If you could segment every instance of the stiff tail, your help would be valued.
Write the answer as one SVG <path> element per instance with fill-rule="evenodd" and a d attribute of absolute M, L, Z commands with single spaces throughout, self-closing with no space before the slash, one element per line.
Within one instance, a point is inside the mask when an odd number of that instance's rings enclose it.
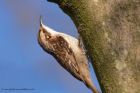
<path fill-rule="evenodd" d="M 85 83 L 87 87 L 91 89 L 93 93 L 99 93 L 95 86 L 94 84 L 93 86 L 92 80 L 88 78 L 89 79 L 86 79 Z"/>

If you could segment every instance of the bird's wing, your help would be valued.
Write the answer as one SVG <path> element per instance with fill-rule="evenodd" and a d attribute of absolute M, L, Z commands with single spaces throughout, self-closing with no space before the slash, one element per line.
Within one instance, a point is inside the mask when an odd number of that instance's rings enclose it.
<path fill-rule="evenodd" d="M 51 44 L 52 42 L 53 48 L 55 50 L 53 50 L 55 54 L 54 53 L 55 57 L 60 64 L 61 65 L 66 69 L 75 77 L 80 80 L 81 79 L 80 75 L 80 71 L 78 63 L 78 60 L 76 60 L 73 50 L 70 48 L 68 42 L 61 36 L 56 37 L 54 40 L 52 40 Z"/>

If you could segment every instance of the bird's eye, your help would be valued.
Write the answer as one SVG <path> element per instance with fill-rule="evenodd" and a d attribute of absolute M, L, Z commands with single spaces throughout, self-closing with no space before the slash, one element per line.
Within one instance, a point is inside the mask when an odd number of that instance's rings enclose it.
<path fill-rule="evenodd" d="M 52 37 L 48 35 L 47 34 L 46 38 L 49 39 Z"/>

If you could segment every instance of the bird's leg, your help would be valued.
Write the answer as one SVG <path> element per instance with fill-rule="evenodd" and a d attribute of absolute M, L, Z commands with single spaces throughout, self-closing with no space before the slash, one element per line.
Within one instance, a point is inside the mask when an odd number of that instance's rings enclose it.
<path fill-rule="evenodd" d="M 87 50 L 86 50 L 84 45 L 83 42 L 82 38 L 79 34 L 78 41 L 79 42 L 78 45 L 81 49 L 83 54 L 86 55 L 87 58 L 89 62 L 90 63 L 91 61 L 91 59 L 87 52 Z M 89 64 L 89 65 L 90 68 L 90 64 Z"/>
<path fill-rule="evenodd" d="M 83 43 L 82 37 L 79 35 L 78 40 L 78 45 L 82 50 L 83 54 L 86 54 L 87 51 L 86 50 Z"/>
<path fill-rule="evenodd" d="M 82 37 L 79 35 L 78 40 L 79 44 L 78 42 L 78 46 L 82 49 L 83 54 L 85 54 L 89 60 L 89 58 L 90 58 L 86 49 L 83 43 Z"/>

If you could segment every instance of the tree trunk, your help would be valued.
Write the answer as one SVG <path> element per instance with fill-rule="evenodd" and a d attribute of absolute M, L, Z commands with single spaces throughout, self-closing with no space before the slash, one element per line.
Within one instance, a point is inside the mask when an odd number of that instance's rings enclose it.
<path fill-rule="evenodd" d="M 77 28 L 79 33 L 82 37 L 85 46 L 88 51 L 88 53 L 91 57 L 92 59 L 92 63 L 94 68 L 101 87 L 103 93 L 140 93 L 140 0 L 48 0 L 48 1 L 57 3 L 63 11 L 69 15 L 71 17 L 75 24 Z"/>

